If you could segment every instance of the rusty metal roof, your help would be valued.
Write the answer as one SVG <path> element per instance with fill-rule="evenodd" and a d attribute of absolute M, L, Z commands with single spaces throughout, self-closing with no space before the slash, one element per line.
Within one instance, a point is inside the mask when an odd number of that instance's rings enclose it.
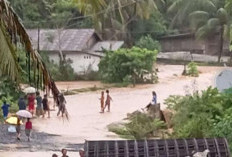
<path fill-rule="evenodd" d="M 208 157 L 230 157 L 230 153 L 226 138 L 213 138 L 197 139 L 193 139 L 176 139 L 154 140 L 129 140 L 107 141 L 86 141 L 84 148 L 85 153 L 85 157 L 183 157 L 194 156 L 198 152 L 205 152 L 209 151 Z"/>

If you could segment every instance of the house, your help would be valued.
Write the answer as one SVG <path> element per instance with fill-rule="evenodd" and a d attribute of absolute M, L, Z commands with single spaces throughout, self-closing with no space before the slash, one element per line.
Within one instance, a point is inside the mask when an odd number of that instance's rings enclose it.
<path fill-rule="evenodd" d="M 65 57 L 65 59 L 69 59 L 73 62 L 71 65 L 76 73 L 81 75 L 85 74 L 90 71 L 97 71 L 100 60 L 104 55 L 103 50 L 116 50 L 120 48 L 124 43 L 123 41 L 102 41 L 99 37 L 95 32 L 94 29 L 63 29 L 65 30 L 59 29 L 40 29 L 42 30 L 34 29 L 26 30 L 32 41 L 34 47 L 40 51 L 48 52 L 49 59 L 54 61 L 55 63 L 59 63 L 60 57 L 61 56 Z"/>
<path fill-rule="evenodd" d="M 186 34 L 171 35 L 165 36 L 160 38 L 159 40 L 161 44 L 161 48 L 162 52 L 171 52 L 186 51 L 190 51 L 191 53 L 195 53 L 211 55 L 218 55 L 219 49 L 219 36 L 218 34 L 213 36 L 210 38 L 203 40 L 198 40 L 196 39 L 194 34 L 190 33 L 184 33 Z M 229 53 L 229 41 L 227 40 L 224 41 L 223 54 L 225 55 Z"/>

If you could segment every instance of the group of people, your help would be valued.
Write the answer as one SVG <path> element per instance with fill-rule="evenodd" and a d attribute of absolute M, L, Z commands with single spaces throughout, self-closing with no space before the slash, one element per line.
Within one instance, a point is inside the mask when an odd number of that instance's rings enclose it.
<path fill-rule="evenodd" d="M 36 114 L 39 118 L 42 115 L 43 118 L 48 112 L 48 118 L 50 118 L 50 110 L 47 95 L 46 93 L 43 98 L 41 97 L 39 92 L 38 91 L 35 93 L 31 93 L 24 97 L 22 95 L 19 99 L 18 104 L 19 110 L 24 110 L 28 109 L 29 113 L 30 112 L 33 117 L 36 110 Z M 36 105 L 36 109 L 35 107 Z"/>
<path fill-rule="evenodd" d="M 108 112 L 110 112 L 110 104 L 113 99 L 111 97 L 109 93 L 109 90 L 106 90 L 106 95 L 107 93 L 106 98 L 106 99 L 105 101 L 104 91 L 101 92 L 101 98 L 98 99 L 100 99 L 101 109 L 100 113 L 104 113 L 105 108 L 108 107 Z"/>

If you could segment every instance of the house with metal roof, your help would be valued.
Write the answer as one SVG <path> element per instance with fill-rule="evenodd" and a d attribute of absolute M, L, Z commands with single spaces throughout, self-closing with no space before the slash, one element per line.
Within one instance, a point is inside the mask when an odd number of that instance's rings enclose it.
<path fill-rule="evenodd" d="M 65 59 L 70 59 L 72 62 L 71 66 L 73 67 L 74 71 L 78 74 L 85 74 L 91 71 L 97 71 L 100 60 L 104 55 L 104 50 L 116 50 L 120 48 L 125 43 L 122 41 L 102 41 L 99 37 L 95 32 L 94 29 L 40 29 L 42 30 L 34 29 L 28 29 L 27 31 L 32 41 L 34 48 L 40 51 L 47 52 L 48 55 L 51 61 L 52 59 L 55 63 L 59 63 L 60 56 L 65 57 Z"/>
<path fill-rule="evenodd" d="M 164 36 L 159 39 L 161 46 L 162 52 L 176 52 L 185 51 L 193 53 L 203 54 L 210 55 L 216 55 L 217 57 L 220 47 L 220 43 L 219 45 L 220 38 L 219 34 L 212 35 L 212 37 L 200 40 L 197 40 L 194 34 L 192 33 L 187 33 L 183 34 L 180 34 Z M 224 40 L 223 49 L 223 55 L 227 55 L 230 54 L 229 45 L 229 40 L 227 39 Z"/>

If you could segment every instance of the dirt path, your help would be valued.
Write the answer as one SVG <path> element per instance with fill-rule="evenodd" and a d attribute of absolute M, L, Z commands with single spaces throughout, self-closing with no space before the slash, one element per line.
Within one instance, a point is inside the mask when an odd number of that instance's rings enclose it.
<path fill-rule="evenodd" d="M 106 126 L 111 123 L 119 121 L 126 117 L 126 114 L 132 112 L 145 106 L 149 102 L 151 101 L 151 91 L 156 90 L 158 97 L 158 101 L 162 104 L 161 108 L 165 108 L 164 101 L 169 95 L 184 94 L 194 89 L 201 90 L 213 85 L 215 76 L 219 71 L 223 69 L 222 67 L 201 67 L 198 69 L 202 72 L 198 78 L 186 77 L 180 76 L 183 70 L 183 66 L 173 65 L 159 65 L 159 84 L 139 85 L 134 88 L 118 88 L 110 89 L 110 93 L 113 99 L 112 106 L 112 112 L 108 113 L 100 114 L 100 103 L 98 99 L 100 96 L 100 91 L 96 92 L 91 92 L 74 95 L 66 97 L 67 101 L 67 106 L 70 116 L 70 121 L 63 121 L 61 117 L 56 118 L 56 112 L 51 112 L 51 118 L 39 119 L 34 120 L 33 123 L 38 132 L 43 132 L 49 135 L 60 135 L 57 137 L 53 138 L 55 143 L 68 144 L 73 145 L 73 147 L 78 147 L 74 144 L 82 143 L 86 140 L 118 139 L 119 137 L 113 133 L 107 131 Z M 102 85 L 98 82 L 71 82 L 67 83 L 58 83 L 58 85 L 61 89 L 91 87 L 95 85 Z M 50 151 L 53 149 L 44 149 L 44 151 Z"/>

